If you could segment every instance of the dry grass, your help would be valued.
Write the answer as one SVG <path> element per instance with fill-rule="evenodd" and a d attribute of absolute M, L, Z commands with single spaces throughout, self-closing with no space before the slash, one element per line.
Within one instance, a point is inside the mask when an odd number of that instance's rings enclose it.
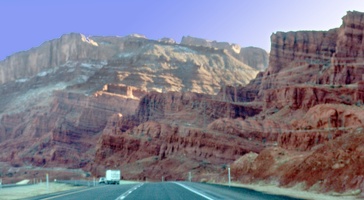
<path fill-rule="evenodd" d="M 241 187 L 246 188 L 265 193 L 279 195 L 283 195 L 298 198 L 308 199 L 323 200 L 351 200 L 358 199 L 354 196 L 357 195 L 355 191 L 349 192 L 341 194 L 337 193 L 321 194 L 309 191 L 304 191 L 300 189 L 303 188 L 298 185 L 296 187 L 290 188 L 285 188 L 279 187 L 273 184 L 248 184 L 232 183 L 233 186 Z"/>
<path fill-rule="evenodd" d="M 81 187 L 76 187 L 71 185 L 59 183 L 49 183 L 49 187 L 48 189 L 46 183 L 42 183 L 40 184 L 17 187 L 8 188 L 4 188 L 0 189 L 0 200 L 9 200 L 22 199 L 36 196 L 46 194 L 64 191 L 79 188 Z"/>

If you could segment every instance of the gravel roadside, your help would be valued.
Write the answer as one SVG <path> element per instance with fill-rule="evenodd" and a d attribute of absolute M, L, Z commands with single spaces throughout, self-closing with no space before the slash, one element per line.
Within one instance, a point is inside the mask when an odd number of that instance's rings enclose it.
<path fill-rule="evenodd" d="M 1 188 L 0 191 L 0 200 L 8 200 L 23 199 L 46 194 L 65 191 L 79 188 L 83 188 L 81 187 L 76 187 L 68 184 L 58 183 L 49 183 L 49 187 L 48 189 L 46 183 L 41 183 L 39 184 L 31 185 L 15 187 L 7 188 Z"/>

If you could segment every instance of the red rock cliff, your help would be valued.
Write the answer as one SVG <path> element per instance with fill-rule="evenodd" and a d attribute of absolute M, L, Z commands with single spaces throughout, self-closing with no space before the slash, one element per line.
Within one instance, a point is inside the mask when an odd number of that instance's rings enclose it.
<path fill-rule="evenodd" d="M 364 98 L 363 93 L 364 45 L 363 41 L 364 13 L 354 12 L 347 13 L 340 28 L 327 31 L 304 31 L 283 33 L 277 32 L 271 36 L 272 45 L 270 56 L 270 65 L 263 75 L 250 83 L 247 87 L 240 89 L 244 94 L 245 99 L 249 91 L 253 91 L 254 102 L 263 104 L 263 110 L 258 117 L 269 119 L 274 119 L 286 125 L 277 134 L 278 147 L 267 148 L 258 154 L 251 153 L 243 156 L 232 164 L 232 174 L 240 180 L 246 182 L 264 181 L 284 186 L 294 186 L 298 184 L 303 184 L 303 188 L 323 192 L 346 192 L 357 196 L 364 191 L 364 173 L 362 169 L 363 162 L 360 156 L 362 149 L 359 144 L 363 139 L 362 128 L 364 124 L 362 116 Z M 274 128 L 271 132 L 278 129 Z"/>

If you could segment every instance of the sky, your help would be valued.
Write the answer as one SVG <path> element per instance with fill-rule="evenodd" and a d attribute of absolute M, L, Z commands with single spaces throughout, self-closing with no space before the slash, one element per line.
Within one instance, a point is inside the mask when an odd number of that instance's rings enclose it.
<path fill-rule="evenodd" d="M 62 35 L 73 32 L 81 33 L 87 36 L 124 36 L 135 33 L 142 34 L 148 38 L 157 40 L 163 37 L 169 37 L 179 42 L 183 36 L 190 36 L 223 42 L 237 43 L 243 47 L 253 46 L 262 48 L 269 52 L 270 48 L 270 35 L 278 31 L 319 30 L 326 30 L 339 27 L 346 12 L 354 10 L 364 12 L 364 0 L 233 0 L 105 0 L 101 1 L 91 0 L 4 0 L 0 2 L 0 61 L 14 53 L 36 47 L 49 40 L 58 38 Z"/>

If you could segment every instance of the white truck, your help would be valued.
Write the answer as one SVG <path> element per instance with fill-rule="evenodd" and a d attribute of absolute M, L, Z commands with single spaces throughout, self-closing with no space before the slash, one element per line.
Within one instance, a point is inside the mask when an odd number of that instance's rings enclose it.
<path fill-rule="evenodd" d="M 120 180 L 121 176 L 120 170 L 106 170 L 105 183 L 108 184 L 120 184 Z"/>

